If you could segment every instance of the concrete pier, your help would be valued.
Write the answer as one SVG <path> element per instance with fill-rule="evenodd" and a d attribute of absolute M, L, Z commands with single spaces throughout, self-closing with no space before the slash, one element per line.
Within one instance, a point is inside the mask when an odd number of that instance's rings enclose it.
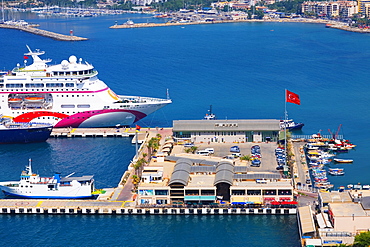
<path fill-rule="evenodd" d="M 121 214 L 132 215 L 293 215 L 297 214 L 297 208 L 227 208 L 209 208 L 205 207 L 199 208 L 175 207 L 150 207 L 140 208 L 129 206 L 130 202 L 110 201 L 84 200 L 17 200 L 8 199 L 4 200 L 0 200 L 0 214 L 48 214 L 52 215 L 57 214 L 66 214 L 103 215 L 117 215 Z"/>
<path fill-rule="evenodd" d="M 14 25 L 0 24 L 0 28 L 16 29 L 19 30 L 31 33 L 42 36 L 51 38 L 56 40 L 63 41 L 81 41 L 88 40 L 87 38 L 79 37 L 71 35 L 65 35 L 43 30 L 29 26 L 18 26 Z"/>
<path fill-rule="evenodd" d="M 50 136 L 56 138 L 61 138 L 84 137 L 130 137 L 135 136 L 136 132 L 135 128 L 126 128 L 128 129 L 122 128 L 54 128 Z M 141 131 L 137 132 L 138 136 L 138 141 L 142 142 L 145 137 L 146 132 L 144 129 Z"/>

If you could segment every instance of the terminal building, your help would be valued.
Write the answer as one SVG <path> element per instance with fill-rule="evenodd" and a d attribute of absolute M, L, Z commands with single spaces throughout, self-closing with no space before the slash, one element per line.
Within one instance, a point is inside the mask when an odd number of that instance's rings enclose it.
<path fill-rule="evenodd" d="M 277 142 L 280 129 L 280 120 L 272 119 L 252 119 L 248 120 L 177 120 L 173 121 L 173 135 L 176 142 L 185 141 L 196 143 L 233 143 L 256 142 L 263 142 L 268 141 Z"/>
<path fill-rule="evenodd" d="M 194 204 L 211 205 L 217 203 L 245 204 L 262 205 L 283 205 L 287 206 L 297 204 L 293 199 L 293 186 L 291 180 L 282 179 L 280 173 L 266 172 L 256 173 L 247 171 L 247 165 L 234 165 L 230 160 L 219 159 L 218 161 L 200 158 L 188 158 L 173 156 L 168 156 L 164 162 L 157 162 L 156 167 L 147 166 L 142 173 L 141 183 L 138 187 L 138 204 Z"/>

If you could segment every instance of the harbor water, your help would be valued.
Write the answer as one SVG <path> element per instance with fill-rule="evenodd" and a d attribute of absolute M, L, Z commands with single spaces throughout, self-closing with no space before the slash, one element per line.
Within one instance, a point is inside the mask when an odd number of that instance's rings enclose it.
<path fill-rule="evenodd" d="M 366 132 L 370 118 L 368 93 L 370 89 L 367 64 L 370 59 L 369 35 L 324 28 L 323 24 L 289 23 L 241 23 L 130 29 L 108 29 L 116 22 L 123 23 L 130 19 L 136 22 L 154 22 L 150 15 L 117 15 L 88 18 L 69 18 L 51 17 L 40 19 L 35 14 L 19 13 L 19 19 L 40 24 L 41 29 L 67 34 L 72 30 L 76 36 L 89 38 L 89 41 L 75 42 L 57 41 L 16 30 L 0 29 L 0 45 L 1 53 L 0 70 L 11 70 L 17 63 L 24 64 L 23 53 L 27 52 L 26 45 L 47 52 L 42 58 L 51 58 L 53 64 L 74 55 L 93 64 L 99 73 L 99 78 L 103 80 L 118 94 L 160 97 L 166 97 L 167 88 L 174 102 L 137 123 L 143 127 L 164 127 L 172 125 L 172 119 L 201 119 L 211 104 L 218 119 L 248 119 L 269 118 L 282 119 L 284 115 L 284 90 L 287 89 L 300 95 L 301 105 L 287 104 L 287 110 L 290 118 L 305 123 L 301 134 L 337 132 L 357 145 L 356 149 L 337 157 L 355 159 L 353 164 L 330 165 L 345 168 L 345 176 L 328 178 L 336 187 L 352 183 L 370 184 L 368 159 L 369 141 Z M 248 216 L 88 216 L 0 215 L 0 229 L 4 246 L 83 246 L 94 245 L 117 246 L 201 246 L 299 246 L 298 228 L 295 216 L 252 215 Z M 78 175 L 95 175 L 98 188 L 116 186 L 134 154 L 135 147 L 128 138 L 77 138 L 73 139 L 50 139 L 45 143 L 21 145 L 0 145 L 1 168 L 0 181 L 16 180 L 31 157 L 33 161 L 33 169 L 42 175 L 49 175 L 56 171 L 66 175 L 74 172 Z"/>

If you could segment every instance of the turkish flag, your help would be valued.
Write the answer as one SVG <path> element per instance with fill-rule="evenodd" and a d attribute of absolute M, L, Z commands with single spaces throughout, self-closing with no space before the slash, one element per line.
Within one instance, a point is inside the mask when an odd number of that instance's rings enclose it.
<path fill-rule="evenodd" d="M 300 100 L 299 95 L 294 93 L 287 90 L 286 91 L 286 102 L 293 103 L 299 105 L 300 105 Z"/>

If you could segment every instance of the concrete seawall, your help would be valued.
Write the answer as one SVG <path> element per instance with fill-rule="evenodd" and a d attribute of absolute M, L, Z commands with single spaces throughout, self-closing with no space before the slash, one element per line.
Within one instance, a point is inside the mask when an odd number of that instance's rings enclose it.
<path fill-rule="evenodd" d="M 38 35 L 51 38 L 56 40 L 63 41 L 84 41 L 89 39 L 81 37 L 80 37 L 69 35 L 65 35 L 52 32 L 43 30 L 36 28 L 28 26 L 27 27 L 11 25 L 4 24 L 0 24 L 0 28 L 16 29 Z"/>

